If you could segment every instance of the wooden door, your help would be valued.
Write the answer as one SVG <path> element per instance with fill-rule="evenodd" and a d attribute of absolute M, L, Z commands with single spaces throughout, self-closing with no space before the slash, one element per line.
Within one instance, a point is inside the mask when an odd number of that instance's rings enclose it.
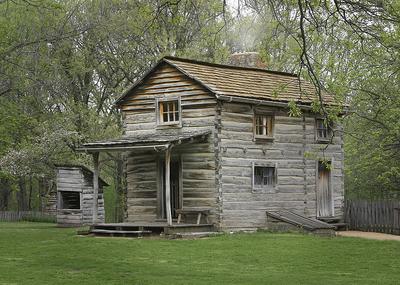
<path fill-rule="evenodd" d="M 170 176 L 171 198 L 171 209 L 173 218 L 177 218 L 176 212 L 175 210 L 181 208 L 181 199 L 180 178 L 181 166 L 179 158 L 172 158 L 170 166 Z M 166 218 L 165 197 L 166 193 L 165 184 L 165 160 L 161 160 L 161 167 L 160 171 L 161 173 L 160 177 L 162 178 L 161 180 L 162 188 L 161 186 L 162 192 L 160 196 L 161 200 L 159 204 L 160 208 L 161 218 Z"/>
<path fill-rule="evenodd" d="M 331 163 L 318 162 L 318 169 L 317 192 L 317 217 L 331 217 L 334 215 L 333 200 L 333 196 L 331 186 L 331 171 L 330 167 Z"/>

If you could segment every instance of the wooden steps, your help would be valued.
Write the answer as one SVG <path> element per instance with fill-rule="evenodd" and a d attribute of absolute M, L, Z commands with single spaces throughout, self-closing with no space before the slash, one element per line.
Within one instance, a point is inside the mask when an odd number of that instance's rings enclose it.
<path fill-rule="evenodd" d="M 90 232 L 90 233 L 98 236 L 102 235 L 107 236 L 114 236 L 133 237 L 140 237 L 148 235 L 150 235 L 152 232 L 148 230 L 143 231 L 145 230 L 139 231 L 141 230 L 136 231 L 120 230 L 112 230 L 96 229 L 92 229 Z"/>
<path fill-rule="evenodd" d="M 341 217 L 319 217 L 318 220 L 322 221 L 335 227 L 336 230 L 347 230 L 348 226 L 348 224 L 343 222 Z"/>
<path fill-rule="evenodd" d="M 95 224 L 91 226 L 88 232 L 89 235 L 97 236 L 124 237 L 141 237 L 155 235 L 153 236 L 159 235 L 172 236 L 177 234 L 184 235 L 190 235 L 191 233 L 195 233 L 199 235 L 203 235 L 207 233 L 215 233 L 215 227 L 211 224 L 178 224 L 168 225 L 164 222 L 156 222 L 152 223 L 121 223 L 99 224 Z"/>
<path fill-rule="evenodd" d="M 176 233 L 171 235 L 172 238 L 179 238 L 190 239 L 199 238 L 210 237 L 218 235 L 223 234 L 222 232 L 185 232 L 183 233 Z"/>
<path fill-rule="evenodd" d="M 174 224 L 174 225 L 166 227 L 164 230 L 164 234 L 169 235 L 167 234 L 183 233 L 202 232 L 215 232 L 215 227 L 211 224 Z"/>
<path fill-rule="evenodd" d="M 317 219 L 324 222 L 329 223 L 335 223 L 340 221 L 342 219 L 339 217 L 318 217 Z"/>
<path fill-rule="evenodd" d="M 91 235 L 98 236 L 121 237 L 140 237 L 152 235 L 153 231 L 149 229 L 145 229 L 143 226 L 139 225 L 117 224 L 95 224 L 90 227 L 89 234 Z"/>
<path fill-rule="evenodd" d="M 347 223 L 343 223 L 339 222 L 340 223 L 329 223 L 334 226 L 335 226 L 336 230 L 340 231 L 341 230 L 348 230 L 348 225 Z"/>

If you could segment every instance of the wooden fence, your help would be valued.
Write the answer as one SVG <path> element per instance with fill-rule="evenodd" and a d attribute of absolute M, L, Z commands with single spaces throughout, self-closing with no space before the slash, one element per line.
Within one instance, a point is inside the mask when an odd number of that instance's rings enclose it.
<path fill-rule="evenodd" d="M 54 215 L 50 215 L 46 213 L 31 211 L 0 211 L 0 222 L 8 222 L 27 221 L 48 222 L 56 222 L 56 218 Z"/>
<path fill-rule="evenodd" d="M 345 220 L 348 225 L 349 229 L 353 230 L 372 231 L 400 235 L 400 201 L 345 201 Z"/>

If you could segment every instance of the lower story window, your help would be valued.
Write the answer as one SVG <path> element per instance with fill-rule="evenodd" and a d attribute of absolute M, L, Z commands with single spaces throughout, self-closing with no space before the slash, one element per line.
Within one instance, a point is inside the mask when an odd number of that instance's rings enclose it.
<path fill-rule="evenodd" d="M 252 173 L 252 193 L 274 193 L 278 190 L 277 187 L 278 178 L 277 173 L 277 163 L 265 162 L 266 163 L 260 162 L 254 162 L 252 165 L 253 170 Z"/>
<path fill-rule="evenodd" d="M 61 191 L 59 192 L 60 198 L 59 196 L 60 205 L 60 209 L 80 209 L 80 192 L 70 191 Z"/>
<path fill-rule="evenodd" d="M 275 167 L 255 166 L 254 167 L 254 186 L 258 188 L 266 187 L 275 185 Z"/>

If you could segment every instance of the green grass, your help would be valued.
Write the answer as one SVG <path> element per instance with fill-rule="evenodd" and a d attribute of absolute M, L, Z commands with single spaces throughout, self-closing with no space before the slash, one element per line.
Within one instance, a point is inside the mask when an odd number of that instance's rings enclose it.
<path fill-rule="evenodd" d="M 400 276 L 400 241 L 377 241 L 352 238 L 324 238 L 307 235 L 266 233 L 224 235 L 207 239 L 187 240 L 104 238 L 80 237 L 75 234 L 76 230 L 57 228 L 51 224 L 23 222 L 25 223 L 0 223 L 0 284 L 399 284 Z"/>

